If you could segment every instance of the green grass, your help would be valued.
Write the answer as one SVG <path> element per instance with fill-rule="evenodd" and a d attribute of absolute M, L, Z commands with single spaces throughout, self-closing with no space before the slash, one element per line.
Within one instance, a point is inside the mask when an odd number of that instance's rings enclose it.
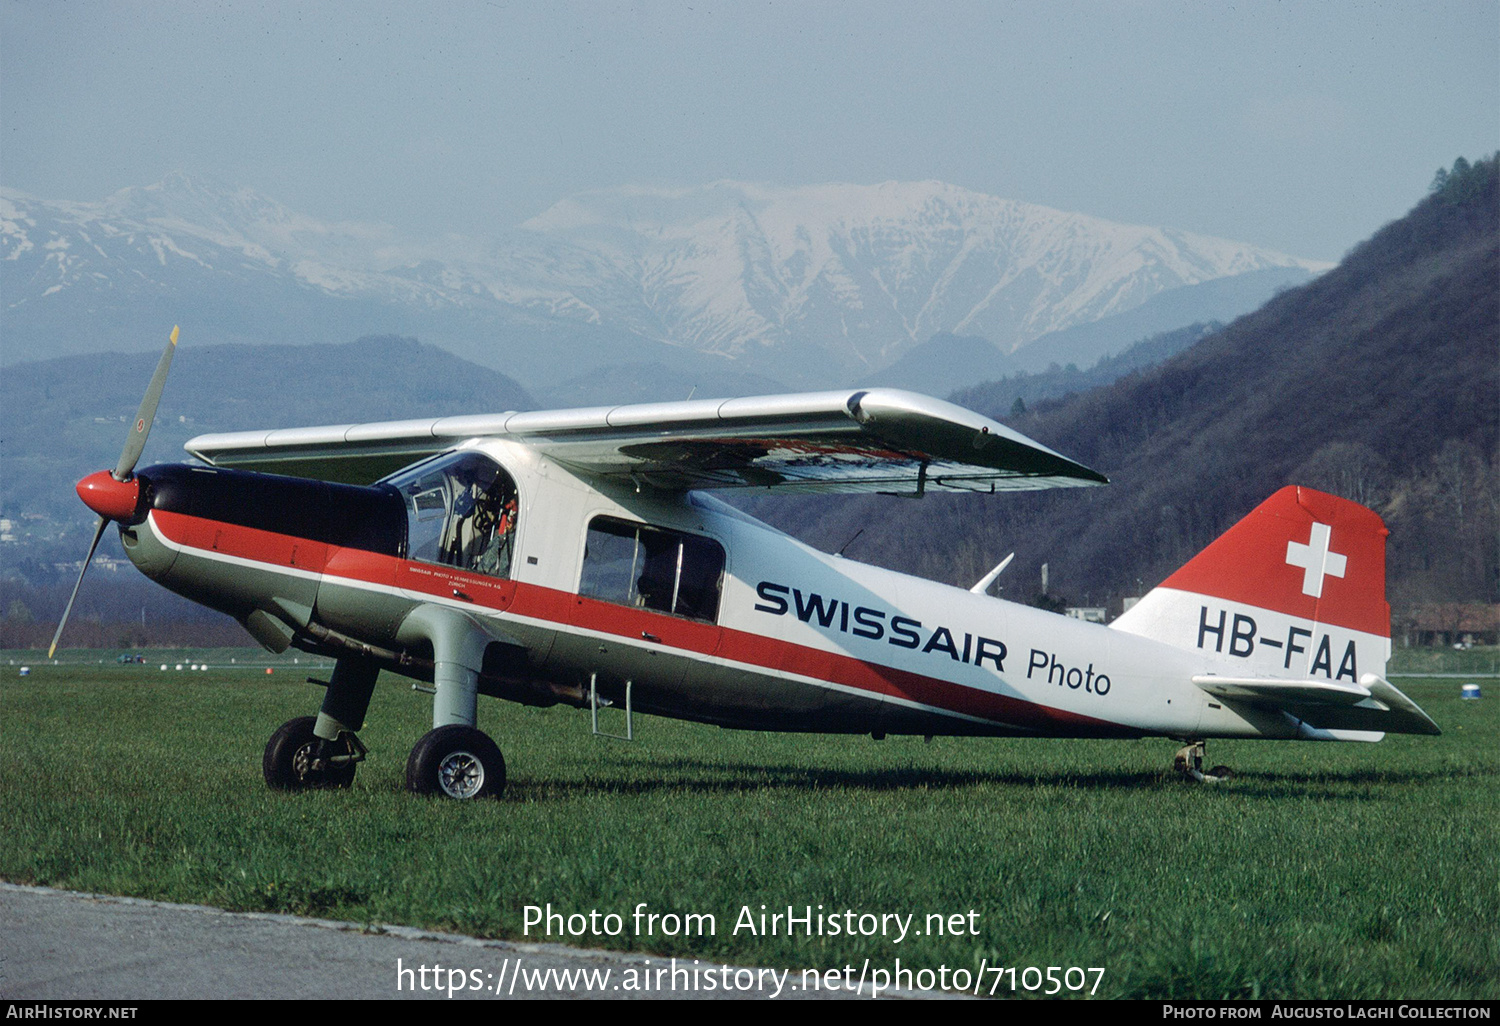
<path fill-rule="evenodd" d="M 590 738 L 587 712 L 481 703 L 481 725 L 503 745 L 511 786 L 499 803 L 462 804 L 414 798 L 403 791 L 405 755 L 429 724 L 430 704 L 398 678 L 382 677 L 363 737 L 372 752 L 349 793 L 269 793 L 259 778 L 262 746 L 280 721 L 316 710 L 322 691 L 303 683 L 306 666 L 160 673 L 158 665 L 204 657 L 175 651 L 143 666 L 37 664 L 26 679 L 0 658 L 0 879 L 72 889 L 521 938 L 522 905 L 625 915 L 625 936 L 549 939 L 794 969 L 901 965 L 912 968 L 1048 965 L 1105 967 L 1100 997 L 1500 997 L 1500 744 L 1500 684 L 1480 702 L 1459 701 L 1458 681 L 1398 681 L 1442 725 L 1442 738 L 1392 737 L 1377 745 L 1210 741 L 1209 760 L 1236 768 L 1238 779 L 1212 788 L 1184 783 L 1168 773 L 1174 742 L 934 740 L 751 734 L 640 717 L 636 744 Z M 979 912 L 979 936 L 877 938 L 756 936 L 732 932 L 740 908 L 823 905 L 831 911 L 934 913 Z M 641 901 L 657 912 L 714 913 L 715 937 L 630 937 L 628 914 Z"/>

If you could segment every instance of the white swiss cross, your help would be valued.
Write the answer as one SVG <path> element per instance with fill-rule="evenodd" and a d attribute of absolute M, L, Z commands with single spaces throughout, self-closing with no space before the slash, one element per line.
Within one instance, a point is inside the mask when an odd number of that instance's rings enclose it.
<path fill-rule="evenodd" d="M 1329 551 L 1331 527 L 1314 521 L 1308 545 L 1289 540 L 1285 562 L 1289 565 L 1304 568 L 1303 594 L 1314 597 L 1321 597 L 1325 576 L 1344 577 L 1347 563 L 1347 556 Z"/>

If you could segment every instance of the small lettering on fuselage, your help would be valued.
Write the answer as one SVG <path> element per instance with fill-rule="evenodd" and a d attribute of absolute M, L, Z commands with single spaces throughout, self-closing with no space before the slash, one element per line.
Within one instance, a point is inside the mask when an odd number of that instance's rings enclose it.
<path fill-rule="evenodd" d="M 1262 646 L 1279 650 L 1283 653 L 1283 669 L 1290 669 L 1294 656 L 1312 651 L 1314 655 L 1309 672 L 1314 675 L 1320 674 L 1330 679 L 1346 679 L 1358 683 L 1355 642 L 1351 638 L 1344 648 L 1336 673 L 1333 666 L 1333 642 L 1330 634 L 1322 633 L 1313 645 L 1314 631 L 1294 625 L 1290 626 L 1285 639 L 1259 635 L 1257 621 L 1251 615 L 1235 612 L 1231 618 L 1226 610 L 1210 611 L 1206 605 L 1201 607 L 1199 628 L 1197 634 L 1197 648 L 1204 649 L 1211 646 L 1216 653 L 1228 652 L 1232 657 L 1249 658 Z"/>
<path fill-rule="evenodd" d="M 1031 680 L 1035 673 L 1039 673 L 1050 683 L 1103 696 L 1109 693 L 1111 685 L 1110 677 L 1102 673 L 1096 674 L 1093 663 L 1089 663 L 1086 667 L 1068 666 L 1061 662 L 1055 654 L 1039 649 L 1031 649 L 1026 679 Z"/>

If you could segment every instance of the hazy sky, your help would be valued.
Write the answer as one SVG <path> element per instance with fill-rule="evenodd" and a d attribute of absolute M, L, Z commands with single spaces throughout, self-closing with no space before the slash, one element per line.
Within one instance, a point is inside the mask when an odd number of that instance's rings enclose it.
<path fill-rule="evenodd" d="M 515 225 L 571 192 L 628 183 L 687 185 L 727 178 L 786 184 L 938 179 L 983 192 L 1134 223 L 1175 226 L 1330 261 L 1417 201 L 1438 166 L 1500 148 L 1500 0 L 1396 2 L 998 2 L 597 2 L 121 3 L 0 0 L 0 183 L 49 199 L 93 200 L 181 169 L 252 187 L 312 217 L 390 222 L 405 232 L 474 234 Z"/>

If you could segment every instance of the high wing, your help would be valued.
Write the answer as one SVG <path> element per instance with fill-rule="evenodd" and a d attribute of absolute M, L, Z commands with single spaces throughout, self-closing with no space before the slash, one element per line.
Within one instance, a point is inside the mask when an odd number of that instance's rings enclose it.
<path fill-rule="evenodd" d="M 947 402 L 900 390 L 873 389 L 720 400 L 706 400 L 204 435 L 186 442 L 188 452 L 216 466 L 366 484 L 417 460 L 475 438 L 504 439 L 524 444 L 582 474 L 672 490 L 757 487 L 789 491 L 922 493 L 928 490 L 995 492 L 1108 483 L 1102 475 L 994 421 Z"/>

